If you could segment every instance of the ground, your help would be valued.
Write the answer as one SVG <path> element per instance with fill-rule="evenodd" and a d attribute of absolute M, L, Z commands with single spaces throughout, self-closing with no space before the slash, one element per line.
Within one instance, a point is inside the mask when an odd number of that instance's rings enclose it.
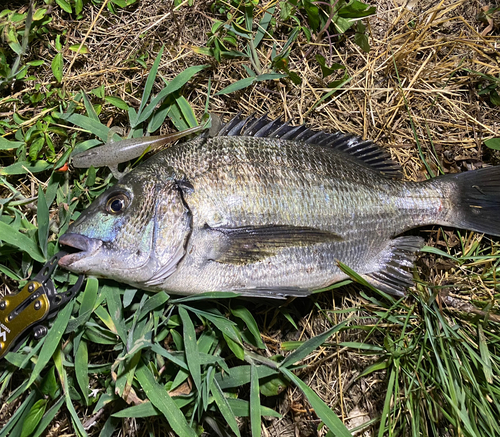
<path fill-rule="evenodd" d="M 248 75 L 249 61 L 236 58 L 216 60 L 199 49 L 206 47 L 211 28 L 217 20 L 226 21 L 230 5 L 221 13 L 222 2 L 185 1 L 179 4 L 168 1 L 140 1 L 111 13 L 108 2 L 85 3 L 80 17 L 63 11 L 55 2 L 47 7 L 52 19 L 32 41 L 26 58 L 46 61 L 34 71 L 32 80 L 11 81 L 0 93 L 0 117 L 5 121 L 17 116 L 18 129 L 26 131 L 45 115 L 48 100 L 32 98 L 34 86 L 42 94 L 54 89 L 66 106 L 81 89 L 88 94 L 94 105 L 99 105 L 101 123 L 129 129 L 126 113 L 91 91 L 104 87 L 104 95 L 118 97 L 137 110 L 153 61 L 164 46 L 158 76 L 169 82 L 191 65 L 209 65 L 184 86 L 182 93 L 200 121 L 208 98 L 208 111 L 226 119 L 238 113 L 248 115 L 256 113 L 331 132 L 344 130 L 375 141 L 401 163 L 406 179 L 419 181 L 444 173 L 454 173 L 500 164 L 500 146 L 487 147 L 485 141 L 500 137 L 500 104 L 497 92 L 500 88 L 500 12 L 485 1 L 447 0 L 436 2 L 412 0 L 372 0 L 377 12 L 365 20 L 370 48 L 368 54 L 355 44 L 353 31 L 330 41 L 325 34 L 310 41 L 300 32 L 287 61 L 287 69 L 300 75 L 301 84 L 286 78 L 258 82 L 239 91 L 216 96 L 217 92 Z M 415 274 L 420 284 L 404 304 L 383 303 L 354 284 L 316 295 L 309 302 L 293 301 L 286 307 L 298 325 L 296 330 L 276 305 L 260 305 L 254 314 L 269 356 L 288 353 L 284 342 L 310 339 L 345 319 L 352 328 L 338 333 L 304 360 L 305 366 L 296 372 L 351 429 L 370 421 L 356 435 L 377 435 L 384 409 L 396 407 L 383 435 L 406 435 L 412 428 L 402 426 L 409 408 L 404 401 L 412 359 L 433 359 L 427 347 L 414 338 L 424 332 L 425 319 L 431 313 L 448 320 L 451 326 L 459 326 L 484 360 L 481 340 L 486 334 L 494 373 L 497 365 L 499 290 L 495 275 L 498 262 L 498 240 L 477 234 L 435 227 L 419 230 L 430 248 L 419 257 Z M 263 420 L 262 434 L 268 436 L 296 436 L 325 435 L 325 429 L 317 430 L 320 421 L 301 391 L 291 385 L 279 395 L 263 398 L 262 403 L 278 411 L 284 418 Z M 278 50 L 285 44 L 295 23 L 281 20 L 279 12 L 285 2 L 280 2 L 274 14 L 277 20 L 271 36 L 255 49 L 264 73 L 270 64 L 274 45 Z M 430 435 L 437 428 L 441 435 L 485 435 L 470 425 L 447 420 L 447 413 L 438 410 L 420 421 L 421 435 Z M 10 195 L 6 183 L 14 184 L 27 198 L 36 198 L 39 184 L 45 187 L 50 173 L 1 176 L 0 185 L 3 200 Z M 168 435 L 161 418 L 123 420 L 114 435 Z M 90 436 L 99 434 L 109 413 L 79 406 L 77 413 Z M 68 136 L 51 132 L 57 158 L 70 147 L 68 137 L 80 142 L 91 136 L 67 126 Z M 75 435 L 70 416 L 63 408 L 53 420 L 47 435 Z M 328 66 L 336 62 L 346 67 L 324 78 L 315 55 L 323 55 Z M 0 423 L 4 424 L 20 405 L 20 401 L 2 405 Z M 63 54 L 63 71 L 60 83 L 54 77 L 53 60 L 58 52 Z M 346 74 L 349 79 L 327 98 L 330 83 Z M 3 270 L 3 292 L 17 290 L 17 285 Z M 256 2 L 255 23 L 273 2 Z M 24 14 L 29 6 L 24 2 L 10 2 L 7 8 Z M 19 158 L 2 150 L 1 164 L 5 168 Z M 36 225 L 36 209 L 28 203 L 22 211 Z M 167 120 L 156 133 L 176 132 L 176 126 Z M 402 370 L 393 383 L 388 368 L 399 363 Z M 440 396 L 437 386 L 428 385 L 428 393 L 434 400 Z M 70 167 L 68 178 L 72 182 L 83 174 Z M 240 422 L 243 436 L 250 433 L 249 422 Z M 158 78 L 152 92 L 157 94 L 165 84 Z M 369 366 L 388 362 L 368 374 L 362 374 Z M 16 129 L 5 128 L 5 138 L 12 139 Z M 407 349 L 396 356 L 393 352 L 404 344 Z M 56 35 L 62 35 L 61 48 L 57 48 Z M 84 49 L 79 55 L 73 47 L 81 44 Z M 248 398 L 248 390 L 244 387 L 239 396 Z M 395 392 L 392 399 L 386 397 L 387 390 Z M 358 346 L 362 343 L 373 345 L 372 349 Z M 423 355 L 409 353 L 421 348 Z M 492 377 L 497 385 L 499 372 Z"/>

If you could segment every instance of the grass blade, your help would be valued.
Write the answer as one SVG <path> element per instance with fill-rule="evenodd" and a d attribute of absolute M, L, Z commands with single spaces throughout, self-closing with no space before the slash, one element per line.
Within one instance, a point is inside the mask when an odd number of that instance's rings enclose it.
<path fill-rule="evenodd" d="M 37 160 L 32 166 L 26 161 L 19 161 L 12 164 L 6 167 L 0 169 L 0 175 L 18 175 L 30 173 L 39 173 L 45 171 L 54 165 L 42 160 Z"/>
<path fill-rule="evenodd" d="M 179 308 L 179 314 L 181 318 L 183 326 L 183 337 L 186 360 L 193 380 L 198 391 L 201 391 L 201 371 L 198 348 L 195 329 L 192 321 L 187 311 L 181 305 Z"/>
<path fill-rule="evenodd" d="M 230 369 L 230 374 L 217 373 L 215 377 L 217 381 L 220 388 L 222 389 L 238 387 L 248 384 L 251 380 L 251 374 L 249 365 L 240 366 L 234 367 Z M 271 368 L 264 365 L 260 366 L 256 366 L 257 372 L 259 379 L 268 377 L 272 375 L 276 375 L 278 373 L 277 370 Z"/>
<path fill-rule="evenodd" d="M 259 379 L 256 367 L 257 366 L 251 363 L 250 369 L 251 373 L 250 392 L 250 415 L 251 431 L 252 437 L 261 437 L 261 413 L 260 415 L 261 407 L 260 402 L 259 383 Z"/>
<path fill-rule="evenodd" d="M 70 393 L 68 385 L 68 378 L 65 369 L 61 366 L 62 371 L 61 376 L 63 380 L 64 396 L 67 409 L 70 413 L 73 425 L 79 435 L 83 437 L 87 437 L 87 434 L 74 407 L 72 400 L 70 396 Z"/>
<path fill-rule="evenodd" d="M 49 215 L 49 211 L 44 193 L 41 186 L 39 186 L 38 194 L 37 211 L 38 235 L 39 245 L 45 259 L 47 256 L 47 249 L 49 233 L 49 224 L 50 220 Z"/>
<path fill-rule="evenodd" d="M 93 311 L 95 304 L 97 300 L 98 287 L 99 283 L 97 279 L 90 277 L 87 281 L 84 291 L 82 295 L 82 299 L 81 304 L 79 310 L 79 318 L 86 315 Z"/>
<path fill-rule="evenodd" d="M 170 109 L 173 109 L 169 112 L 169 116 L 175 124 L 173 117 L 173 112 L 178 112 L 182 117 L 188 127 L 193 127 L 198 126 L 198 122 L 196 118 L 195 114 L 191 106 L 187 100 L 182 95 L 176 99 L 175 105 Z"/>
<path fill-rule="evenodd" d="M 259 75 L 254 79 L 257 81 L 264 81 L 278 79 L 282 78 L 287 77 L 287 74 L 282 73 L 270 72 L 272 73 L 267 73 Z"/>
<path fill-rule="evenodd" d="M 79 385 L 84 398 L 85 405 L 88 405 L 88 389 L 89 385 L 88 366 L 88 353 L 87 342 L 82 339 L 79 343 L 75 358 L 75 372 L 77 381 Z"/>
<path fill-rule="evenodd" d="M 193 66 L 189 67 L 174 78 L 165 88 L 160 91 L 156 97 L 152 100 L 150 104 L 146 106 L 142 112 L 138 115 L 136 123 L 131 126 L 134 127 L 148 119 L 153 113 L 157 105 L 165 99 L 169 95 L 180 89 L 183 86 L 196 74 L 209 66 L 207 65 L 200 65 L 198 66 Z"/>
<path fill-rule="evenodd" d="M 235 298 L 240 296 L 240 294 L 231 292 L 207 292 L 196 295 L 188 296 L 175 299 L 172 299 L 170 303 L 174 304 L 198 301 L 200 300 L 205 301 L 208 299 L 222 299 Z"/>
<path fill-rule="evenodd" d="M 264 37 L 267 33 L 267 29 L 272 19 L 276 7 L 276 3 L 274 5 L 268 8 L 265 13 L 258 26 L 255 36 L 254 41 L 254 45 L 256 49 Z"/>
<path fill-rule="evenodd" d="M 87 112 L 89 118 L 99 123 L 100 123 L 99 118 L 96 112 L 95 111 L 93 106 L 86 94 L 84 91 L 82 94 L 85 108 Z"/>
<path fill-rule="evenodd" d="M 239 305 L 231 310 L 232 314 L 237 317 L 244 321 L 249 330 L 254 338 L 256 342 L 257 347 L 265 349 L 265 345 L 261 338 L 259 329 L 255 320 L 253 316 L 249 310 L 245 307 Z"/>
<path fill-rule="evenodd" d="M 300 361 L 307 357 L 310 353 L 318 348 L 322 344 L 334 333 L 338 331 L 344 327 L 347 322 L 345 321 L 338 324 L 322 334 L 319 335 L 310 339 L 304 343 L 291 354 L 284 359 L 279 365 L 280 368 L 284 368 L 291 365 L 296 362 Z"/>
<path fill-rule="evenodd" d="M 144 402 L 144 403 L 137 405 L 132 406 L 119 411 L 113 414 L 113 417 L 120 418 L 139 418 L 157 416 L 162 413 L 150 402 Z"/>
<path fill-rule="evenodd" d="M 480 323 L 477 326 L 478 332 L 479 348 L 482 359 L 484 363 L 483 365 L 483 369 L 485 377 L 489 384 L 493 384 L 493 377 L 492 362 L 491 357 L 486 340 L 483 328 Z"/>
<path fill-rule="evenodd" d="M 389 415 L 391 403 L 394 393 L 394 389 L 396 373 L 394 365 L 390 373 L 389 382 L 387 388 L 383 409 L 381 415 L 381 422 L 379 430 L 378 437 L 383 437 L 384 435 L 386 420 L 389 419 L 390 421 L 390 415 Z"/>
<path fill-rule="evenodd" d="M 251 85 L 256 81 L 256 77 L 248 77 L 239 80 L 233 83 L 219 91 L 215 94 L 216 96 L 221 95 L 229 94 L 236 91 L 243 89 Z"/>
<path fill-rule="evenodd" d="M 123 343 L 123 344 L 127 344 L 127 329 L 126 329 L 122 314 L 122 302 L 121 302 L 119 289 L 116 287 L 110 287 L 107 286 L 103 287 L 103 292 L 105 292 L 107 305 L 108 305 L 109 314 L 114 322 L 114 324 L 116 331 Z"/>
<path fill-rule="evenodd" d="M 15 427 L 18 422 L 22 422 L 28 413 L 35 402 L 37 394 L 36 391 L 31 391 L 24 401 L 15 411 L 5 426 L 0 431 L 0 437 L 6 437 L 11 435 L 11 430 Z"/>
<path fill-rule="evenodd" d="M 211 392 L 218 407 L 221 413 L 229 426 L 236 436 L 241 437 L 239 430 L 238 425 L 235 419 L 235 415 L 230 406 L 222 390 L 216 380 L 214 378 L 211 388 Z"/>
<path fill-rule="evenodd" d="M 68 121 L 79 127 L 86 130 L 100 138 L 105 144 L 108 140 L 108 136 L 110 132 L 110 128 L 104 125 L 100 122 L 86 116 L 79 114 L 72 114 L 68 119 Z M 118 141 L 121 138 L 115 133 L 115 137 Z"/>
<path fill-rule="evenodd" d="M 136 376 L 140 384 L 144 390 L 152 404 L 162 412 L 175 433 L 184 437 L 197 437 L 195 431 L 189 426 L 183 413 L 177 406 L 166 390 L 166 389 L 156 382 L 152 373 L 143 363 L 136 369 Z"/>
<path fill-rule="evenodd" d="M 281 372 L 303 392 L 318 416 L 333 433 L 335 437 L 352 437 L 352 435 L 335 413 L 331 410 L 327 406 L 316 393 L 294 374 L 288 369 L 282 366 Z"/>
<path fill-rule="evenodd" d="M 28 382 L 28 387 L 34 382 L 49 361 L 59 345 L 59 343 L 65 330 L 72 312 L 74 301 L 70 301 L 58 314 L 53 325 L 45 338 L 43 346 L 30 378 Z"/>
<path fill-rule="evenodd" d="M 226 398 L 229 404 L 236 417 L 250 417 L 250 406 L 249 402 L 242 399 Z M 271 417 L 282 418 L 281 414 L 277 413 L 275 410 L 261 405 L 260 410 L 260 416 L 267 416 Z"/>
<path fill-rule="evenodd" d="M 16 247 L 21 250 L 29 254 L 36 261 L 44 263 L 46 259 L 41 252 L 37 244 L 31 239 L 25 235 L 14 229 L 5 223 L 0 221 L 0 241 Z"/>
<path fill-rule="evenodd" d="M 138 322 L 144 317 L 149 314 L 153 311 L 161 306 L 166 304 L 169 299 L 169 295 L 163 292 L 159 292 L 147 300 L 140 312 L 140 316 L 138 318 Z"/>
<path fill-rule="evenodd" d="M 459 259 L 455 257 L 454 257 L 447 253 L 437 248 L 429 246 L 424 246 L 420 251 L 434 254 L 447 258 L 451 259 L 455 262 L 459 263 Z"/>
<path fill-rule="evenodd" d="M 155 80 L 156 80 L 158 68 L 164 51 L 164 46 L 162 46 L 158 54 L 148 75 L 142 97 L 140 106 L 136 116 L 139 116 L 142 112 L 146 104 L 149 100 Z M 139 123 L 132 119 L 130 121 L 133 128 Z"/>

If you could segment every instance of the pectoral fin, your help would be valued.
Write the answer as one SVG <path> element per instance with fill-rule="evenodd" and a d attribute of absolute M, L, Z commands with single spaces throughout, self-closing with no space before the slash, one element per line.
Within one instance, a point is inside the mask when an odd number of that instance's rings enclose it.
<path fill-rule="evenodd" d="M 253 226 L 233 228 L 225 227 L 209 227 L 207 224 L 205 228 L 211 232 L 217 232 L 221 234 L 222 243 L 214 260 L 221 263 L 225 263 L 242 265 L 260 261 L 276 254 L 282 249 L 288 247 L 302 247 L 324 243 L 342 241 L 341 237 L 335 233 L 314 228 L 308 227 L 279 225 L 263 226 Z"/>

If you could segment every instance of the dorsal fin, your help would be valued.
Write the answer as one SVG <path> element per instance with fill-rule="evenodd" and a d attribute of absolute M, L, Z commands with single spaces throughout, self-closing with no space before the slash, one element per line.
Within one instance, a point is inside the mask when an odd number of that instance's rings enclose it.
<path fill-rule="evenodd" d="M 360 163 L 377 171 L 390 178 L 402 178 L 401 166 L 392 160 L 389 154 L 373 142 L 354 135 L 340 132 L 330 133 L 312 130 L 303 125 L 297 126 L 291 126 L 280 118 L 273 120 L 269 120 L 266 115 L 260 117 L 252 116 L 243 119 L 239 114 L 223 125 L 215 136 L 246 136 L 272 138 L 278 138 L 286 140 L 300 141 L 308 144 L 312 144 L 345 153 Z"/>

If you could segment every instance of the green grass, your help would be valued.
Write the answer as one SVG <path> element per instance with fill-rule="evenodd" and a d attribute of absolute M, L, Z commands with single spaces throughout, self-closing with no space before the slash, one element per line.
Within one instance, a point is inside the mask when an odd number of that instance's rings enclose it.
<path fill-rule="evenodd" d="M 500 346 L 498 332 L 499 324 L 476 316 L 469 319 L 445 314 L 432 290 L 419 286 L 419 293 L 404 301 L 395 301 L 391 306 L 382 301 L 366 296 L 376 307 L 366 318 L 370 323 L 350 327 L 366 330 L 368 334 L 366 341 L 358 344 L 349 342 L 340 344 L 362 353 L 377 355 L 378 361 L 363 371 L 362 378 L 381 369 L 386 369 L 388 383 L 384 406 L 380 419 L 379 436 L 422 435 L 427 436 L 444 435 L 446 431 L 453 435 L 477 436 L 500 435 L 500 428 L 496 419 L 499 413 Z"/>

